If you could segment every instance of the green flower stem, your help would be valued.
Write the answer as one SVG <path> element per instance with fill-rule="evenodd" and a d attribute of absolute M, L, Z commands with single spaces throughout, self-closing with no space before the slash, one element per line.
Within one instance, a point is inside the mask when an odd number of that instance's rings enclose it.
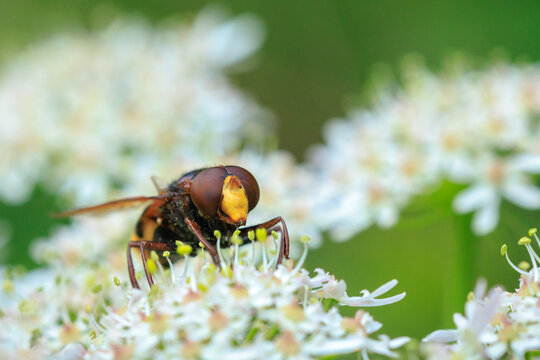
<path fill-rule="evenodd" d="M 471 226 L 472 215 L 465 215 L 453 214 L 454 234 L 454 251 L 449 268 L 448 281 L 443 311 L 443 323 L 446 327 L 453 328 L 453 314 L 457 312 L 463 313 L 466 300 L 468 293 L 473 290 L 475 279 L 474 266 L 474 262 L 476 258 L 476 247 L 478 240 L 472 231 Z"/>

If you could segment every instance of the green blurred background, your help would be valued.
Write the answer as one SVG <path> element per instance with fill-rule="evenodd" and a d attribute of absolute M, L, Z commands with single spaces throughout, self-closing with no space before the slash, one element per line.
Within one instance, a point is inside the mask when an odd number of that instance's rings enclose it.
<path fill-rule="evenodd" d="M 258 2 L 242 0 L 222 4 L 234 14 L 248 12 L 258 15 L 267 27 L 267 40 L 256 58 L 256 66 L 249 72 L 233 75 L 233 81 L 276 115 L 281 147 L 292 152 L 301 161 L 308 146 L 322 141 L 322 125 L 330 118 L 343 116 L 351 106 L 365 103 L 374 70 L 383 67 L 396 69 L 404 55 L 419 53 L 433 70 L 438 69 L 447 57 L 459 50 L 465 52 L 479 65 L 503 54 L 511 61 L 537 61 L 540 57 L 540 4 L 536 1 L 407 1 L 324 1 Z M 540 225 L 537 214 L 519 209 L 505 203 L 501 212 L 501 221 L 496 231 L 487 237 L 472 238 L 467 249 L 456 249 L 456 237 L 467 236 L 471 217 L 454 215 L 450 208 L 451 198 L 462 188 L 452 184 L 445 185 L 418 199 L 404 213 L 398 225 L 390 230 L 371 228 L 345 243 L 326 242 L 322 248 L 312 251 L 308 259 L 308 267 L 321 267 L 347 281 L 350 296 L 362 289 L 374 289 L 394 277 L 400 281 L 396 292 L 407 291 L 407 297 L 401 302 L 388 307 L 369 309 L 384 325 L 383 330 L 391 336 L 407 335 L 419 338 L 438 328 L 452 326 L 451 313 L 462 309 L 467 289 L 473 289 L 475 277 L 485 276 L 490 285 L 501 284 L 512 290 L 517 284 L 517 275 L 498 254 L 502 243 L 515 243 L 532 225 Z M 95 28 L 119 14 L 132 13 L 157 22 L 195 13 L 208 3 L 203 1 L 88 1 L 54 0 L 43 2 L 24 0 L 14 2 L 2 0 L 0 4 L 0 52 L 2 59 L 51 33 L 75 27 Z M 53 196 L 37 189 L 29 203 L 16 207 L 0 204 L 0 217 L 10 224 L 14 238 L 3 253 L 3 262 L 33 266 L 27 254 L 28 241 L 38 236 L 47 236 L 54 223 L 44 215 L 58 207 Z M 468 280 L 464 287 L 456 290 L 453 284 L 461 272 Z M 525 259 L 525 252 L 511 244 L 510 253 L 516 259 Z M 472 260 L 458 262 L 455 255 L 461 251 L 473 254 Z"/>

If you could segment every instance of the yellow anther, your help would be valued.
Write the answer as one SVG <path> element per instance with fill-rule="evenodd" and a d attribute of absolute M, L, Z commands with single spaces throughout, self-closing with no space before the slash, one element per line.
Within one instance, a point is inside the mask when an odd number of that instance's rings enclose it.
<path fill-rule="evenodd" d="M 180 245 L 182 246 L 178 246 L 176 250 L 179 255 L 186 256 L 190 254 L 191 254 L 192 250 L 193 250 L 191 246 L 189 245 Z"/>
<path fill-rule="evenodd" d="M 232 244 L 237 245 L 242 245 L 243 241 L 241 237 L 239 236 L 240 234 L 240 230 L 235 230 L 231 238 L 231 240 Z"/>
<path fill-rule="evenodd" d="M 468 293 L 467 297 L 467 301 L 471 301 L 475 300 L 475 298 L 474 291 L 473 293 L 472 291 Z"/>
<path fill-rule="evenodd" d="M 170 254 L 170 252 L 169 251 L 165 251 L 164 250 L 163 255 L 165 258 L 169 258 Z"/>
<path fill-rule="evenodd" d="M 200 248 L 204 248 L 204 244 L 201 242 L 199 242 L 199 246 Z"/>
<path fill-rule="evenodd" d="M 35 309 L 35 305 L 32 301 L 28 300 L 23 300 L 19 303 L 18 308 L 20 313 L 25 314 L 31 314 L 35 312 L 36 308 Z"/>
<path fill-rule="evenodd" d="M 257 241 L 262 242 L 266 241 L 267 236 L 267 232 L 266 229 L 262 228 L 257 228 L 256 231 L 256 235 Z"/>
<path fill-rule="evenodd" d="M 155 261 L 155 262 L 159 261 L 159 257 L 155 251 L 153 249 L 151 252 L 151 259 Z"/>
<path fill-rule="evenodd" d="M 518 268 L 519 268 L 524 271 L 529 270 L 530 266 L 530 264 L 526 261 L 522 261 L 518 264 Z"/>
<path fill-rule="evenodd" d="M 2 287 L 4 291 L 4 292 L 9 293 L 13 292 L 14 288 L 14 284 L 13 281 L 9 280 L 5 280 Z"/>
<path fill-rule="evenodd" d="M 529 228 L 528 235 L 531 237 L 535 235 L 537 231 L 537 228 L 531 228 L 530 230 Z"/>
<path fill-rule="evenodd" d="M 91 290 L 94 293 L 98 293 L 102 290 L 103 286 L 100 284 L 95 285 Z"/>
<path fill-rule="evenodd" d="M 250 241 L 254 241 L 255 237 L 255 234 L 253 230 L 249 230 L 251 231 L 248 231 L 248 238 Z"/>
<path fill-rule="evenodd" d="M 155 261 L 154 263 L 154 260 L 150 259 L 148 260 L 147 261 L 147 268 L 150 274 L 154 274 L 157 270 L 157 266 Z"/>
<path fill-rule="evenodd" d="M 216 239 L 220 240 L 221 238 L 221 232 L 219 230 L 215 230 L 214 233 L 214 237 L 215 235 Z"/>
<path fill-rule="evenodd" d="M 506 254 L 507 250 L 507 245 L 505 244 L 503 244 L 500 251 L 501 255 L 504 256 Z"/>
<path fill-rule="evenodd" d="M 524 245 L 529 244 L 531 243 L 531 239 L 528 237 L 523 237 L 518 241 L 518 245 Z"/>
<path fill-rule="evenodd" d="M 232 278 L 232 272 L 231 268 L 227 265 L 222 267 L 222 275 L 229 278 Z"/>
<path fill-rule="evenodd" d="M 120 286 L 121 284 L 121 283 L 118 277 L 114 276 L 113 281 L 116 286 Z"/>
<path fill-rule="evenodd" d="M 274 239 L 277 240 L 279 236 L 277 232 L 274 230 L 272 230 L 271 234 Z"/>
<path fill-rule="evenodd" d="M 300 237 L 300 241 L 303 243 L 309 243 L 311 239 L 310 238 L 309 236 L 304 235 Z"/>
<path fill-rule="evenodd" d="M 243 243 L 242 239 L 238 236 L 234 236 L 233 234 L 233 237 L 231 239 L 232 244 L 237 245 L 242 245 Z"/>
<path fill-rule="evenodd" d="M 179 246 L 182 246 L 183 244 L 183 242 L 179 240 L 177 240 L 176 239 L 175 244 L 177 247 Z"/>

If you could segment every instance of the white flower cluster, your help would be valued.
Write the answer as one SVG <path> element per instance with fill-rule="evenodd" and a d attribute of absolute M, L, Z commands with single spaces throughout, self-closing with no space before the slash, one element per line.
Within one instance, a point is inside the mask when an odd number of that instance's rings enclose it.
<path fill-rule="evenodd" d="M 105 303 L 112 305 L 123 299 L 117 295 L 111 274 L 119 274 L 121 279 L 127 280 L 125 260 L 125 245 L 129 235 L 130 224 L 134 221 L 124 214 L 117 214 L 102 218 L 79 218 L 72 225 L 60 227 L 49 239 L 42 239 L 33 245 L 32 252 L 35 260 L 44 263 L 46 267 L 23 274 L 17 269 L 0 269 L 0 281 L 2 288 L 0 292 L 0 353 L 3 359 L 41 359 L 52 354 L 57 354 L 57 358 L 75 359 L 80 347 L 71 343 L 75 342 L 83 344 L 88 343 L 93 319 L 91 313 L 101 311 Z"/>
<path fill-rule="evenodd" d="M 182 276 L 172 275 L 172 281 L 161 286 L 153 286 L 149 297 L 137 290 L 132 291 L 125 306 L 109 310 L 99 321 L 96 338 L 87 353 L 90 358 L 113 359 L 120 353 L 129 357 L 165 359 L 180 355 L 181 358 L 227 359 L 253 359 L 257 358 L 274 359 L 312 359 L 320 356 L 354 352 L 382 354 L 388 356 L 397 356 L 392 350 L 407 342 L 408 338 L 391 339 L 383 335 L 376 339 L 368 337 L 382 326 L 367 313 L 359 310 L 354 318 L 340 316 L 336 304 L 355 306 L 376 306 L 394 302 L 403 298 L 403 294 L 384 299 L 376 298 L 395 286 L 397 281 L 391 281 L 371 293 L 366 291 L 359 297 L 347 297 L 345 283 L 319 269 L 313 278 L 301 267 L 303 259 L 294 267 L 289 263 L 274 270 L 275 262 L 271 260 L 265 261 L 257 271 L 249 256 L 235 255 L 231 261 L 232 269 L 226 265 L 220 272 L 213 264 L 206 263 L 195 271 L 189 265 L 189 260 Z M 163 274 L 169 279 L 169 271 Z"/>
<path fill-rule="evenodd" d="M 536 65 L 523 66 L 499 64 L 482 71 L 469 71 L 436 75 L 419 66 L 412 67 L 405 72 L 403 88 L 384 91 L 371 108 L 354 110 L 347 119 L 335 120 L 328 125 L 325 132 L 326 144 L 312 150 L 311 162 L 320 185 L 315 193 L 319 198 L 315 208 L 324 210 L 323 229 L 331 231 L 335 240 L 344 240 L 374 223 L 385 228 L 396 224 L 401 209 L 407 205 L 415 195 L 431 191 L 445 179 L 470 186 L 455 197 L 454 208 L 459 213 L 475 211 L 472 227 L 476 234 L 487 234 L 497 225 L 500 203 L 503 198 L 527 209 L 540 209 L 540 190 L 532 183 L 529 174 L 540 174 L 540 134 L 538 120 L 540 112 L 540 67 Z"/>
<path fill-rule="evenodd" d="M 257 236 L 258 241 L 247 249 L 236 246 L 220 252 L 225 265 L 220 269 L 209 263 L 203 252 L 190 258 L 191 247 L 179 243 L 178 253 L 187 259 L 183 263 L 164 269 L 154 253 L 147 264 L 157 283 L 147 290 L 130 289 L 125 276 L 113 279 L 112 274 L 125 274 L 125 247 L 119 247 L 122 231 L 113 230 L 115 223 L 124 229 L 123 218 L 111 219 L 87 219 L 58 231 L 49 242 L 43 240 L 35 246 L 35 255 L 48 262 L 48 268 L 21 275 L 14 271 L 2 272 L 3 290 L 0 296 L 0 351 L 4 358 L 41 358 L 52 355 L 63 359 L 176 358 L 228 359 L 283 358 L 311 359 L 326 355 L 356 352 L 364 354 L 375 353 L 393 357 L 397 355 L 394 350 L 407 342 L 408 338 L 391 339 L 384 335 L 372 336 L 382 325 L 364 311 L 358 311 L 353 319 L 339 314 L 338 305 L 364 307 L 385 305 L 401 300 L 405 293 L 385 298 L 378 298 L 398 283 L 394 279 L 371 293 L 364 290 L 360 296 L 347 296 L 346 283 L 319 269 L 313 277 L 302 266 L 307 253 L 307 242 L 301 260 L 294 267 L 291 260 L 277 267 L 273 241 Z M 65 253 L 64 248 L 70 235 L 73 244 Z M 96 241 L 101 252 L 92 250 Z"/>
<path fill-rule="evenodd" d="M 531 229 L 528 237 L 522 237 L 518 243 L 527 249 L 532 263 L 531 271 L 526 271 L 531 265 L 527 262 L 522 262 L 517 265 L 511 262 L 508 256 L 506 244 L 501 250 L 501 254 L 505 256 L 512 267 L 520 273 L 520 287 L 514 292 L 508 292 L 498 288 L 494 289 L 484 298 L 485 282 L 480 282 L 474 294 L 470 294 L 469 298 L 465 306 L 465 316 L 455 314 L 454 319 L 457 329 L 451 330 L 438 330 L 427 336 L 424 340 L 423 349 L 429 359 L 499 359 L 504 356 L 514 359 L 525 359 L 532 355 L 537 355 L 540 351 L 540 272 L 539 266 L 540 258 L 531 245 L 531 237 L 534 237 L 540 248 L 540 240 L 536 234 L 536 229 Z"/>
<path fill-rule="evenodd" d="M 269 125 L 269 114 L 232 86 L 224 73 L 232 66 L 240 70 L 241 63 L 258 49 L 264 35 L 256 18 L 245 15 L 227 19 L 218 10 L 208 9 L 195 17 L 192 22 L 153 28 L 141 21 L 119 20 L 102 31 L 90 33 L 78 32 L 56 36 L 43 43 L 32 46 L 5 64 L 0 72 L 0 199 L 16 202 L 25 201 L 37 182 L 43 182 L 55 193 L 63 193 L 80 205 L 109 199 L 111 190 L 119 186 L 122 194 L 137 194 L 151 191 L 150 175 L 157 175 L 172 179 L 186 171 L 216 162 L 218 157 L 238 150 L 247 142 L 259 147 Z"/>

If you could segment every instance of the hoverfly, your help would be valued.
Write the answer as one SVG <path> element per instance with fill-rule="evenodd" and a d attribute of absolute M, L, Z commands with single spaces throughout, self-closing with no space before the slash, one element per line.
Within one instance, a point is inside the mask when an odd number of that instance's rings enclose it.
<path fill-rule="evenodd" d="M 55 215 L 64 217 L 90 213 L 98 213 L 116 210 L 126 207 L 147 205 L 137 222 L 134 233 L 127 247 L 127 257 L 128 271 L 131 283 L 134 288 L 140 288 L 136 279 L 132 256 L 132 248 L 139 248 L 145 273 L 149 285 L 153 285 L 153 279 L 147 267 L 146 252 L 152 250 L 161 252 L 168 251 L 172 254 L 176 254 L 176 241 L 179 240 L 196 248 L 200 243 L 207 250 L 216 265 L 221 265 L 216 247 L 217 240 L 213 235 L 214 231 L 218 230 L 229 239 L 238 228 L 240 237 L 244 244 L 248 242 L 248 231 L 260 228 L 266 229 L 267 233 L 275 228 L 281 235 L 277 264 L 281 263 L 283 258 L 289 258 L 289 237 L 285 221 L 279 216 L 263 223 L 254 226 L 244 227 L 248 214 L 258 203 L 260 194 L 259 186 L 254 176 L 247 170 L 238 166 L 229 165 L 203 168 L 188 172 L 162 189 L 154 182 L 158 188 L 158 195 L 131 197 L 60 213 Z M 223 243 L 224 247 L 231 245 Z"/>

